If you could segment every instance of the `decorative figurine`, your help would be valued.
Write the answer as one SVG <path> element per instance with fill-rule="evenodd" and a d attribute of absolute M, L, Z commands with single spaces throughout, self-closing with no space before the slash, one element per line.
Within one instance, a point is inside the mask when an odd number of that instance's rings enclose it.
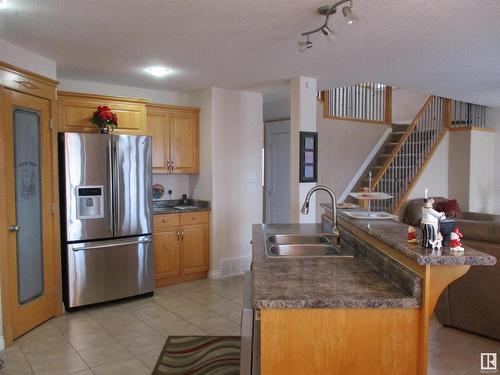
<path fill-rule="evenodd" d="M 418 244 L 419 242 L 417 238 L 417 235 L 416 230 L 413 226 L 409 226 L 408 229 L 407 239 L 408 243 L 413 244 Z"/>
<path fill-rule="evenodd" d="M 443 236 L 442 235 L 440 232 L 438 232 L 437 237 L 434 241 L 428 241 L 430 242 L 432 246 L 432 250 L 436 249 L 436 250 L 440 251 L 442 247 Z"/>
<path fill-rule="evenodd" d="M 424 205 L 422 209 L 422 216 L 421 225 L 422 233 L 421 246 L 428 248 L 432 248 L 432 244 L 431 241 L 435 241 L 437 238 L 439 221 L 446 218 L 444 213 L 437 212 L 433 207 L 434 200 L 428 197 L 428 189 L 425 189 L 424 194 Z"/>
<path fill-rule="evenodd" d="M 450 245 L 450 250 L 460 252 L 464 251 L 464 247 L 463 247 L 461 242 L 461 238 L 463 238 L 463 235 L 459 230 L 457 226 L 450 235 L 450 240 L 449 247 Z"/>

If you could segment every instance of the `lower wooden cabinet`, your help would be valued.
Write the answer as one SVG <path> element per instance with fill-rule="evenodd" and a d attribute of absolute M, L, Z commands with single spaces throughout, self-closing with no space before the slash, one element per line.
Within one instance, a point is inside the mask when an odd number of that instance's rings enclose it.
<path fill-rule="evenodd" d="M 155 215 L 154 220 L 153 241 L 155 268 L 155 286 L 159 287 L 202 278 L 206 278 L 209 267 L 209 213 L 206 211 L 202 212 L 196 212 Z"/>

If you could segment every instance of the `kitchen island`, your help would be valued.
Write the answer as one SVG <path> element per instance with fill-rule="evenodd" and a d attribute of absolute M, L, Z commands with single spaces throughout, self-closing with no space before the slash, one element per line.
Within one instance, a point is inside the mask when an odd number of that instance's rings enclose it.
<path fill-rule="evenodd" d="M 355 257 L 312 257 L 292 258 L 267 256 L 265 248 L 267 235 L 290 233 L 325 233 L 324 226 L 317 224 L 259 225 L 253 226 L 253 308 L 260 312 L 260 357 L 261 374 L 426 374 L 429 319 L 440 294 L 449 283 L 466 273 L 470 266 L 495 264 L 496 258 L 467 247 L 463 253 L 453 253 L 445 249 L 440 253 L 405 243 L 407 226 L 395 221 L 354 220 L 339 211 L 338 220 L 341 233 L 341 248 L 353 250 Z M 328 225 L 328 218 L 331 213 L 327 212 L 323 219 Z"/>

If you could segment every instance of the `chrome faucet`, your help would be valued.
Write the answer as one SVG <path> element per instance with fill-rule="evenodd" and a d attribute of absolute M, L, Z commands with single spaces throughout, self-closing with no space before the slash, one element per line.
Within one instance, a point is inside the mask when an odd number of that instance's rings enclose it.
<path fill-rule="evenodd" d="M 322 190 L 326 192 L 330 195 L 331 201 L 332 213 L 333 219 L 332 228 L 333 232 L 338 233 L 337 222 L 337 211 L 336 198 L 334 192 L 330 188 L 321 185 L 317 185 L 309 190 L 307 194 L 304 202 L 301 209 L 301 214 L 309 214 L 309 209 L 310 199 L 312 195 L 317 191 Z"/>

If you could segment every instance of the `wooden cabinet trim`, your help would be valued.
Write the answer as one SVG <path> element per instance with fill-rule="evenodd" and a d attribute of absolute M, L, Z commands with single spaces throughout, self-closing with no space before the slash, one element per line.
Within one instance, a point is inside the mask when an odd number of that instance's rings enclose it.
<path fill-rule="evenodd" d="M 92 114 L 99 105 L 106 105 L 110 107 L 112 111 L 116 113 L 118 117 L 118 126 L 114 131 L 118 134 L 147 134 L 146 101 L 142 99 L 126 98 L 122 98 L 99 95 L 61 92 L 58 98 L 59 131 L 69 131 L 97 133 L 97 127 L 91 123 Z"/>
<path fill-rule="evenodd" d="M 153 230 L 154 232 L 161 231 L 165 229 L 169 229 L 173 227 L 179 227 L 179 213 L 173 213 L 169 214 L 164 214 L 154 215 L 153 218 Z"/>
<path fill-rule="evenodd" d="M 149 101 L 147 99 L 135 98 L 116 96 L 111 96 L 95 94 L 74 92 L 58 91 L 58 98 L 64 98 L 87 99 L 94 101 L 113 102 L 140 104 L 146 105 Z"/>
<path fill-rule="evenodd" d="M 181 213 L 180 216 L 180 225 L 183 226 L 190 225 L 203 224 L 207 224 L 209 221 L 209 211 L 197 211 L 195 212 L 189 212 Z"/>

